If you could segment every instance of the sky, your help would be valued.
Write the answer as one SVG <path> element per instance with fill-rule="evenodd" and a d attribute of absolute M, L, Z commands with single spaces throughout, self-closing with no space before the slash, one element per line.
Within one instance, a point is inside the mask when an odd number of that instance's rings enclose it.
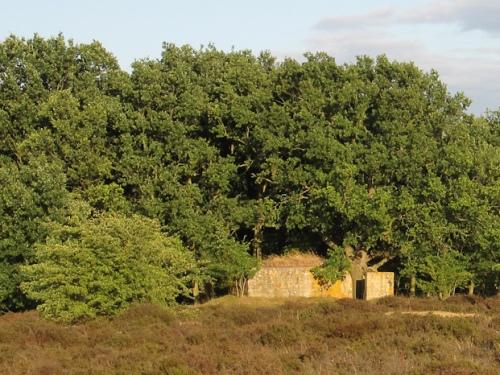
<path fill-rule="evenodd" d="M 163 42 L 189 44 L 196 48 L 212 43 L 219 49 L 251 49 L 255 54 L 267 49 L 280 59 L 287 57 L 301 59 L 305 52 L 324 51 L 335 57 L 338 63 L 353 62 L 356 56 L 385 54 L 391 59 L 414 62 L 425 71 L 436 69 L 451 93 L 462 91 L 473 101 L 470 112 L 481 115 L 486 109 L 497 109 L 500 105 L 500 0 L 268 0 L 163 0 L 79 0 L 0 0 L 0 41 L 12 34 L 28 38 L 37 33 L 47 38 L 61 33 L 67 38 L 83 44 L 98 39 L 105 48 L 116 56 L 123 69 L 130 70 L 130 64 L 136 59 L 160 57 Z"/>

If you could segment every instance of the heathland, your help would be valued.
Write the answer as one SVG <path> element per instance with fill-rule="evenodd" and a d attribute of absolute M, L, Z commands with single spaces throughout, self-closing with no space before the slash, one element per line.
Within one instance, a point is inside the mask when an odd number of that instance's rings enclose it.
<path fill-rule="evenodd" d="M 0 372 L 7 374 L 104 374 L 315 374 L 471 374 L 492 375 L 500 373 L 500 300 L 496 297 L 487 299 L 456 296 L 444 301 L 433 298 L 409 298 L 393 297 L 371 302 L 353 300 L 307 299 L 270 300 L 228 297 L 213 300 L 206 304 L 168 309 L 158 306 L 145 304 L 133 306 L 124 313 L 111 319 L 103 318 L 80 324 L 68 325 L 51 322 L 41 318 L 37 312 L 9 313 L 0 318 Z"/>

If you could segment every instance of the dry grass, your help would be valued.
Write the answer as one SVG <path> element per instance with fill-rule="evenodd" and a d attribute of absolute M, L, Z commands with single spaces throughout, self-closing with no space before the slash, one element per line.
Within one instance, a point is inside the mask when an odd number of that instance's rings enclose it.
<path fill-rule="evenodd" d="M 112 320 L 101 319 L 83 324 L 67 326 L 42 320 L 36 312 L 9 314 L 0 317 L 0 372 L 8 374 L 232 374 L 500 374 L 500 300 L 457 297 L 444 302 L 432 299 L 387 298 L 374 303 L 354 300 L 308 299 L 287 299 L 273 300 L 225 297 L 200 306 L 188 306 L 171 311 L 150 305 L 135 306 L 122 315 Z M 450 317 L 405 315 L 398 312 L 430 310 L 474 314 L 478 314 L 473 317 Z"/>
<path fill-rule="evenodd" d="M 264 267 L 316 267 L 320 265 L 324 262 L 324 258 L 321 257 L 312 252 L 291 251 L 284 255 L 272 255 L 263 260 L 262 265 Z"/>

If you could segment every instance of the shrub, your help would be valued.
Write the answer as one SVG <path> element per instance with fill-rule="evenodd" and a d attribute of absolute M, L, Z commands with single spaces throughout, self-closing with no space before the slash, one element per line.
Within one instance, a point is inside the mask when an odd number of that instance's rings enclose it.
<path fill-rule="evenodd" d="M 297 342 L 300 338 L 300 333 L 297 328 L 293 325 L 287 324 L 274 324 L 260 337 L 260 341 L 262 345 L 264 345 L 278 348 L 292 345 Z"/>
<path fill-rule="evenodd" d="M 332 285 L 337 281 L 343 279 L 345 276 L 346 271 L 348 271 L 350 267 L 350 263 L 343 251 L 341 247 L 336 247 L 336 248 L 328 250 L 328 257 L 324 263 L 320 266 L 311 269 L 311 271 L 320 284 L 324 286 L 328 287 Z"/>
<path fill-rule="evenodd" d="M 177 296 L 188 293 L 189 278 L 194 262 L 189 252 L 184 249 L 180 240 L 162 235 L 159 222 L 135 215 L 130 217 L 115 214 L 103 214 L 95 218 L 78 220 L 71 225 L 53 225 L 47 241 L 36 246 L 36 264 L 25 266 L 22 269 L 27 280 L 21 286 L 24 292 L 31 298 L 41 302 L 38 308 L 45 317 L 66 322 L 72 322 L 102 315 L 109 316 L 117 313 L 134 302 L 150 302 L 165 305 L 174 304 Z"/>
<path fill-rule="evenodd" d="M 457 251 L 449 250 L 438 255 L 430 256 L 426 256 L 419 268 L 420 277 L 417 281 L 417 285 L 426 293 L 437 294 L 440 299 L 445 299 L 452 295 L 456 288 L 463 286 L 470 280 L 472 275 L 467 270 L 467 259 Z"/>

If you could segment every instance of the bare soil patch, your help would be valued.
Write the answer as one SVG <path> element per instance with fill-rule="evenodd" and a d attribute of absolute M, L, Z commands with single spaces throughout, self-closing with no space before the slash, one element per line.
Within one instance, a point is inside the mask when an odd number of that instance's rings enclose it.
<path fill-rule="evenodd" d="M 400 311 L 396 312 L 392 311 L 387 312 L 384 314 L 389 316 L 396 314 L 408 315 L 427 316 L 435 316 L 449 318 L 453 318 L 460 317 L 458 318 L 467 317 L 472 318 L 480 315 L 477 313 L 460 313 L 445 311 L 435 311 L 430 310 L 426 311 Z"/>

